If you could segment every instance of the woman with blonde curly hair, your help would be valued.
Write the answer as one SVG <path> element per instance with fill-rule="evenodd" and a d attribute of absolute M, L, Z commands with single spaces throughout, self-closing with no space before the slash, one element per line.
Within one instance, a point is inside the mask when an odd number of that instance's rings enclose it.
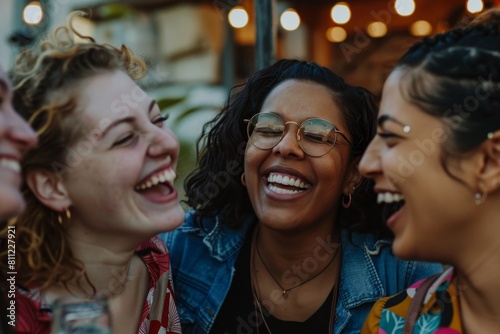
<path fill-rule="evenodd" d="M 51 329 L 52 305 L 59 298 L 68 294 L 90 296 L 107 295 L 114 333 L 180 333 L 180 326 L 172 292 L 169 255 L 166 248 L 156 234 L 176 228 L 183 221 L 183 211 L 178 202 L 178 194 L 173 185 L 179 153 L 179 143 L 172 131 L 166 127 L 158 105 L 134 82 L 145 73 L 145 64 L 126 47 L 117 48 L 96 43 L 86 36 L 88 43 L 76 43 L 73 38 L 78 34 L 71 25 L 73 14 L 68 25 L 55 29 L 50 38 L 42 42 L 37 49 L 23 52 L 18 58 L 12 72 L 15 92 L 14 105 L 39 134 L 39 146 L 25 156 L 22 162 L 25 180 L 23 189 L 26 200 L 26 210 L 15 220 L 17 249 L 17 331 L 24 333 L 49 333 Z"/>

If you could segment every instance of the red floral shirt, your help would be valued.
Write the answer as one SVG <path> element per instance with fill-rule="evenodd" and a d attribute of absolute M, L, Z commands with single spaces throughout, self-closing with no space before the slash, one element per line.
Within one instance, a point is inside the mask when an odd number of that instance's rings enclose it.
<path fill-rule="evenodd" d="M 150 286 L 141 316 L 141 320 L 137 332 L 139 334 L 146 334 L 169 333 L 176 334 L 181 333 L 180 321 L 174 300 L 173 287 L 170 272 L 170 260 L 167 248 L 163 242 L 157 237 L 153 237 L 137 247 L 136 254 L 143 260 L 146 265 L 150 275 Z M 49 334 L 51 330 L 52 310 L 50 306 L 45 301 L 43 296 L 38 289 L 34 289 L 28 290 L 18 287 L 16 298 L 16 329 L 17 333 L 26 333 Z"/>

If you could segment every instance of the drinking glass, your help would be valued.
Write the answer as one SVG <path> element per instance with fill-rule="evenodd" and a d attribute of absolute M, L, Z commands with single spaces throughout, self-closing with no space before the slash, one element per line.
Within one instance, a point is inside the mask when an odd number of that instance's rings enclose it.
<path fill-rule="evenodd" d="M 54 303 L 53 310 L 52 329 L 51 334 L 111 334 L 111 320 L 109 311 L 108 302 L 105 296 L 95 297 L 91 297 L 68 295 L 57 299 Z"/>

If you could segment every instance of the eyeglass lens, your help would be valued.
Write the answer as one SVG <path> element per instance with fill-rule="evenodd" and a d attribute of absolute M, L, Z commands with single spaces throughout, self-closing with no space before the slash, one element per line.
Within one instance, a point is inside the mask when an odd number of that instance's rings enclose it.
<path fill-rule="evenodd" d="M 329 152 L 336 142 L 336 130 L 334 126 L 325 120 L 318 118 L 311 118 L 300 124 L 297 137 L 300 146 L 306 154 L 313 156 L 321 156 Z M 272 113 L 261 113 L 253 116 L 248 123 L 247 130 L 250 142 L 258 148 L 264 150 L 274 148 L 281 140 L 285 134 L 286 123 L 277 115 Z"/>

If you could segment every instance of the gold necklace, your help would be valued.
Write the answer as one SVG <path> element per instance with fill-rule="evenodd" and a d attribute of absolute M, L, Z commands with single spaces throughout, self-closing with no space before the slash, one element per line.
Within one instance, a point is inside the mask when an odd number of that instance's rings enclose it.
<path fill-rule="evenodd" d="M 255 250 L 256 248 L 258 253 L 258 248 L 256 245 L 257 227 L 252 239 L 250 259 L 251 287 L 254 305 L 255 315 L 255 323 L 257 334 L 259 334 L 259 314 L 269 334 L 272 334 L 270 328 L 265 319 L 266 317 L 263 312 L 261 303 L 258 297 L 260 294 L 258 286 L 257 278 L 254 273 L 256 272 L 254 258 Z M 333 290 L 332 299 L 330 309 L 329 325 L 329 329 L 328 334 L 334 334 L 334 324 L 336 308 L 336 304 L 340 280 L 341 258 L 338 262 L 338 267 L 336 281 Z M 340 244 L 333 258 L 335 258 L 341 246 Z M 330 262 L 326 267 L 327 267 L 332 263 Z M 272 275 L 266 267 L 269 273 Z M 323 269 L 321 272 L 325 270 Z M 259 255 L 260 258 L 260 252 Z"/>
<path fill-rule="evenodd" d="M 289 292 L 301 286 L 317 277 L 321 274 L 332 264 L 336 257 L 338 253 L 340 246 L 336 249 L 335 253 L 332 257 L 329 263 L 322 269 L 317 273 L 310 278 L 306 280 L 301 282 L 295 286 L 285 289 L 279 282 L 273 274 L 265 262 L 260 252 L 258 244 L 258 234 L 259 236 L 258 232 L 256 235 L 256 239 L 255 241 L 256 245 L 255 247 L 260 260 L 264 266 L 266 270 L 270 275 L 278 286 L 279 286 L 282 291 L 282 295 L 284 299 L 287 299 L 288 295 L 288 291 Z"/>

